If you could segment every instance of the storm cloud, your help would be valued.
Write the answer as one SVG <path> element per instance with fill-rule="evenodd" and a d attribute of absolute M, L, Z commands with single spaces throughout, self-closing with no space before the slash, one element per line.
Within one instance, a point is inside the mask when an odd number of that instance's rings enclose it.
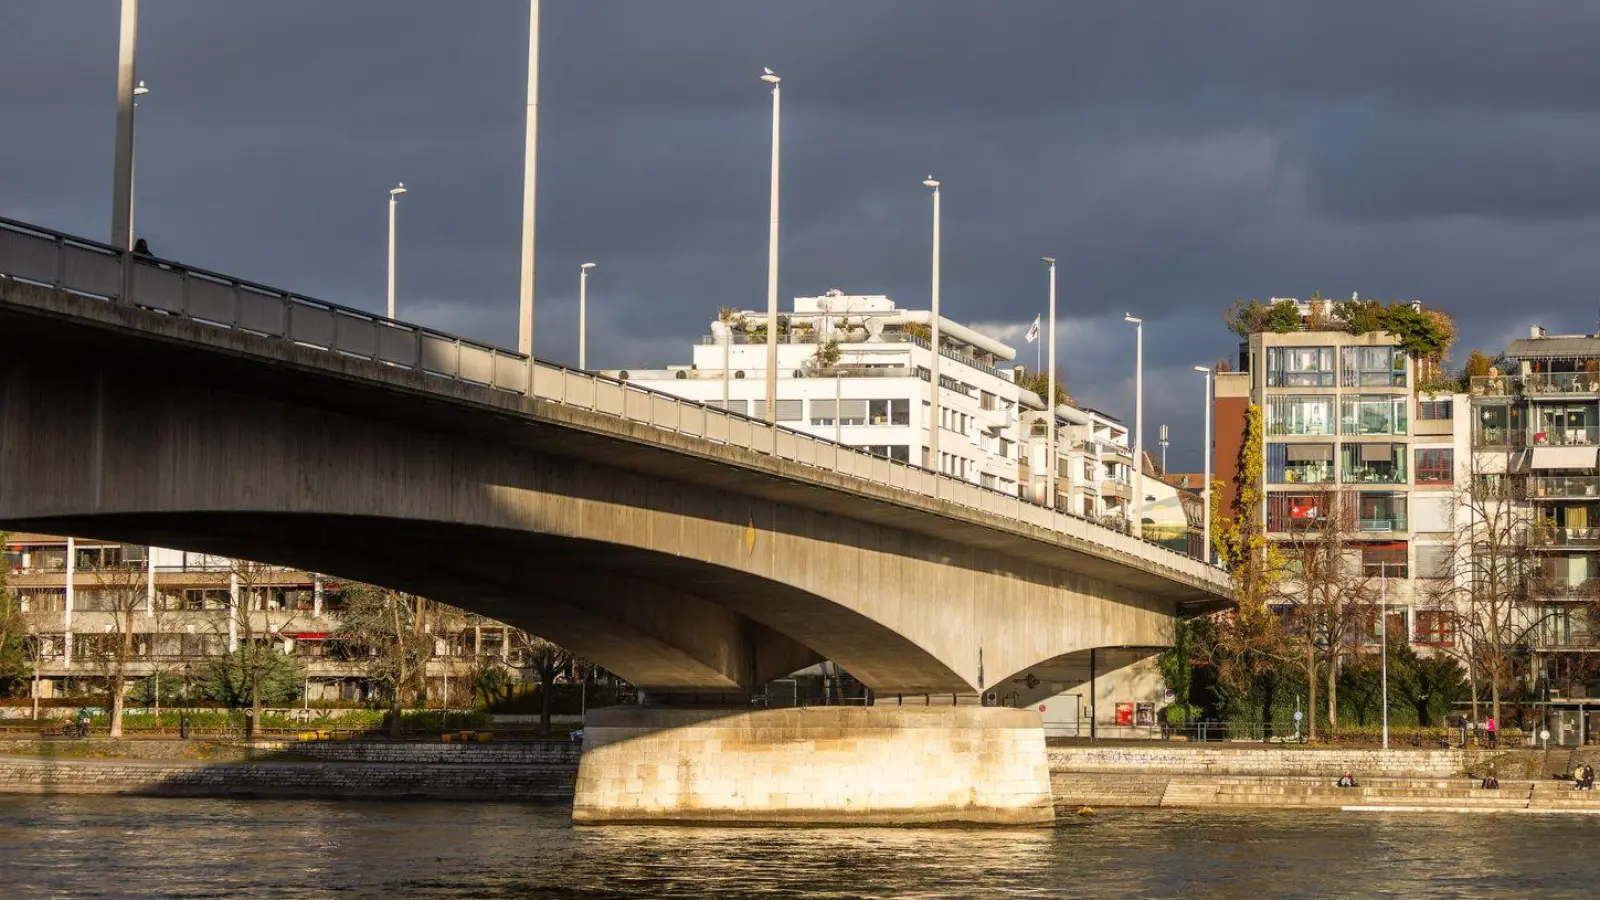
<path fill-rule="evenodd" d="M 717 307 L 764 304 L 769 98 L 757 75 L 769 65 L 785 78 L 782 295 L 882 291 L 911 306 L 927 303 L 930 202 L 919 182 L 930 172 L 944 183 L 946 313 L 1016 340 L 1045 302 L 1044 254 L 1061 259 L 1061 353 L 1075 397 L 1132 419 L 1131 329 L 1119 320 L 1126 311 L 1146 318 L 1147 430 L 1172 425 L 1174 469 L 1199 466 L 1200 381 L 1189 367 L 1234 354 L 1219 314 L 1234 298 L 1325 294 L 1420 299 L 1458 316 L 1464 344 L 1497 348 L 1535 321 L 1565 332 L 1594 330 L 1600 232 L 1600 61 L 1589 46 L 1600 29 L 1600 6 L 1562 2 L 1177 2 L 1098 4 L 1045 0 L 545 0 L 543 23 L 537 350 L 553 360 L 575 357 L 577 263 L 592 259 L 590 359 L 605 368 L 681 363 Z M 153 91 L 139 106 L 137 231 L 159 254 L 371 310 L 382 308 L 387 190 L 398 180 L 410 187 L 399 212 L 399 315 L 496 343 L 514 344 L 527 4 L 513 0 L 371 2 L 143 0 L 138 74 Z M 118 4 L 113 0 L 12 0 L 0 6 L 0 215 L 101 239 L 108 233 Z"/>

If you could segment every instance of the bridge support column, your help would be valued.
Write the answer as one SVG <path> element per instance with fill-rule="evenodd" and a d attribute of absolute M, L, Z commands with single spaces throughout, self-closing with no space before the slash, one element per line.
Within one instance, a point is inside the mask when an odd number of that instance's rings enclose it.
<path fill-rule="evenodd" d="M 1054 814 L 1042 723 L 1037 712 L 1002 708 L 817 707 L 758 710 L 732 710 L 614 707 L 589 712 L 572 818 L 576 824 L 691 823 L 890 825 L 945 823 L 1041 826 L 1053 822 Z"/>

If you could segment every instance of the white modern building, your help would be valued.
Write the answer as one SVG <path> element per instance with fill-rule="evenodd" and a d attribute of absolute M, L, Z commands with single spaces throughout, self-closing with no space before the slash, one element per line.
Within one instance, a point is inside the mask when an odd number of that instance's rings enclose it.
<path fill-rule="evenodd" d="M 901 309 L 886 295 L 849 295 L 835 289 L 822 296 L 795 298 L 792 312 L 778 318 L 777 421 L 781 425 L 930 469 L 931 370 L 931 312 Z M 941 316 L 939 471 L 991 488 L 1018 495 L 1020 430 L 1025 412 L 1043 410 L 1041 398 L 1016 383 L 1017 372 L 1008 365 L 1017 351 L 1002 342 Z M 606 373 L 633 383 L 761 419 L 767 417 L 767 316 L 765 311 L 724 309 L 694 350 L 691 365 L 658 370 L 625 370 Z"/>

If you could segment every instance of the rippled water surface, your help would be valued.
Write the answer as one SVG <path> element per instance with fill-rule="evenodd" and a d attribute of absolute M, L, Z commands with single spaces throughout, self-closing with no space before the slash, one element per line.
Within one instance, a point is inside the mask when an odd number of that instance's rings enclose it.
<path fill-rule="evenodd" d="M 347 803 L 0 796 L 0 898 L 137 897 L 747 898 L 995 898 L 1532 897 L 1600 897 L 1600 821 L 1584 817 L 1391 815 L 1314 812 L 1217 813 L 1114 810 L 1047 830 L 570 828 L 563 808 L 512 805 L 425 803 Z"/>

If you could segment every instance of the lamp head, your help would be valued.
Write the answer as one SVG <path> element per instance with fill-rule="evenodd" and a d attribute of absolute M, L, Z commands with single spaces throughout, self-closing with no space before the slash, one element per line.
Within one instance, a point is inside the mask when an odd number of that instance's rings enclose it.
<path fill-rule="evenodd" d="M 1130 323 L 1138 325 L 1142 325 L 1142 318 L 1132 316 L 1131 314 L 1125 314 L 1124 321 Z"/>
<path fill-rule="evenodd" d="M 1210 374 L 1211 370 L 1210 368 L 1206 366 L 1197 365 L 1193 367 L 1195 371 L 1207 374 Z"/>
<path fill-rule="evenodd" d="M 940 186 L 940 181 L 934 180 L 931 174 L 922 182 L 924 186 L 938 190 Z"/>
<path fill-rule="evenodd" d="M 762 76 L 760 76 L 762 81 L 768 83 L 776 85 L 780 83 L 781 79 L 772 69 L 764 67 Z"/>
<path fill-rule="evenodd" d="M 136 97 L 144 96 L 150 92 L 145 81 L 140 80 L 134 89 L 133 94 Z"/>
<path fill-rule="evenodd" d="M 1053 267 L 1056 263 L 1056 259 L 1053 257 L 1047 257 L 1041 257 L 1041 261 L 1046 264 Z"/>
<path fill-rule="evenodd" d="M 580 265 L 580 270 L 586 270 L 594 268 L 596 264 L 592 262 L 585 262 Z"/>
<path fill-rule="evenodd" d="M 390 190 L 391 197 L 395 197 L 399 195 L 408 192 L 403 183 L 404 182 L 399 182 L 396 187 Z"/>

